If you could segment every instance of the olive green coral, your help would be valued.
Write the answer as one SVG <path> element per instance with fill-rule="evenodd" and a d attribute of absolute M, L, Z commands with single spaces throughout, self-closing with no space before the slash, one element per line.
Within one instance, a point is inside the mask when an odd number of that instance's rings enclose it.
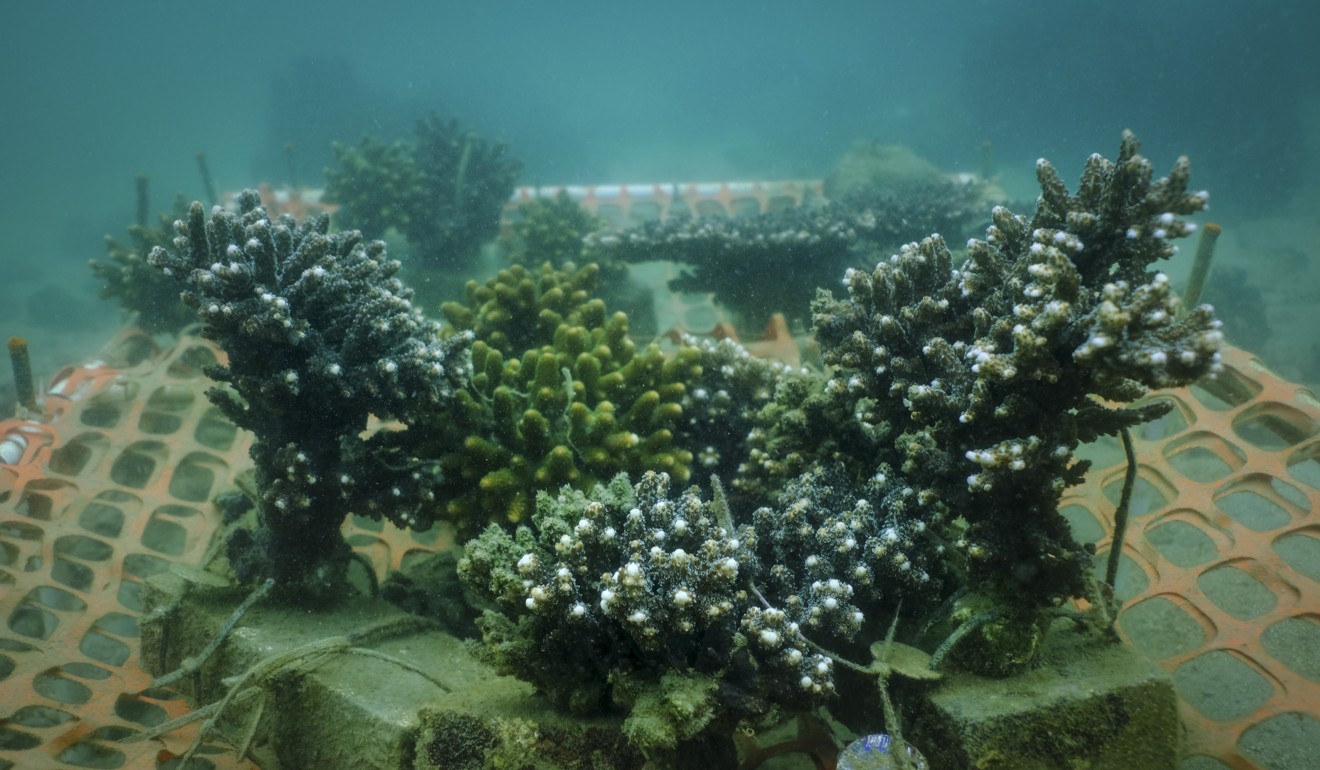
<path fill-rule="evenodd" d="M 602 301 L 591 296 L 597 271 L 594 265 L 560 271 L 547 264 L 534 273 L 519 265 L 506 269 L 485 284 L 468 283 L 468 304 L 448 303 L 442 309 L 453 328 L 474 332 L 472 385 L 442 426 L 435 426 L 444 447 L 439 460 L 447 515 L 465 532 L 491 521 L 514 523 L 529 515 L 537 492 L 567 485 L 585 489 L 620 472 L 664 471 L 682 483 L 689 478 L 692 453 L 675 442 L 688 387 L 701 375 L 700 352 L 684 346 L 669 354 L 653 344 L 639 351 L 629 337 L 627 317 L 621 313 L 608 314 Z"/>

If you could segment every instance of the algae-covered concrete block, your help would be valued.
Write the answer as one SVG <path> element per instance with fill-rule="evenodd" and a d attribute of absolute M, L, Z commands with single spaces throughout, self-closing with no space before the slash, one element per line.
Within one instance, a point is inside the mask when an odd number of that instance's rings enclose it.
<path fill-rule="evenodd" d="M 909 735 L 931 761 L 932 770 L 1059 770 L 1174 770 L 1178 764 L 1180 731 L 1175 690 L 1168 675 L 1126 645 L 1110 643 L 1057 624 L 1047 641 L 1039 667 L 1005 680 L 952 674 L 928 696 Z"/>
<path fill-rule="evenodd" d="M 260 718 L 252 753 L 267 767 L 360 770 L 462 770 L 466 768 L 639 768 L 642 760 L 625 745 L 619 720 L 586 721 L 559 716 L 525 683 L 498 674 L 470 654 L 464 642 L 379 600 L 357 598 L 331 608 L 277 606 L 259 603 L 245 614 L 215 653 L 191 676 L 175 682 L 199 703 L 216 702 L 230 689 L 221 680 L 255 670 L 260 673 L 234 686 L 252 691 L 233 700 L 223 721 L 225 734 L 232 742 Z M 245 596 L 233 590 L 205 587 L 168 573 L 151 578 L 143 595 L 148 611 L 142 630 L 144 666 L 156 675 L 172 671 L 205 648 Z"/>

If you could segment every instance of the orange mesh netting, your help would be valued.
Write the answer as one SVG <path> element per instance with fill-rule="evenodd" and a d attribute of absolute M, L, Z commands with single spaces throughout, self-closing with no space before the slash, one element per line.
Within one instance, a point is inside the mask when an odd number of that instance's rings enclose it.
<path fill-rule="evenodd" d="M 1315 767 L 1320 743 L 1320 517 L 1320 403 L 1310 391 L 1277 378 L 1248 352 L 1228 347 L 1224 352 L 1225 370 L 1217 378 L 1157 395 L 1175 405 L 1171 414 L 1135 432 L 1134 439 L 1139 471 L 1116 590 L 1124 602 L 1118 625 L 1125 638 L 1172 674 L 1182 701 L 1182 716 L 1188 731 L 1188 750 L 1198 770 Z M 1065 501 L 1065 510 L 1082 540 L 1096 541 L 1105 559 L 1126 465 L 1114 441 L 1110 452 L 1101 446 L 1088 482 Z"/>
<path fill-rule="evenodd" d="M 44 398 L 45 421 L 11 419 L 0 422 L 0 451 L 7 462 L 0 464 L 0 754 L 0 768 L 157 768 L 185 750 L 196 734 L 196 723 L 157 741 L 119 744 L 118 739 L 188 712 L 184 698 L 171 690 L 153 689 L 139 659 L 138 626 L 143 580 L 176 564 L 200 564 L 217 531 L 220 515 L 209 502 L 248 462 L 249 435 L 237 431 L 206 399 L 202 366 L 217 361 L 219 353 L 210 343 L 186 335 L 172 350 L 159 351 L 148 335 L 127 329 L 107 346 L 103 361 L 62 371 Z M 430 550 L 424 542 L 378 522 L 347 522 L 345 535 L 372 561 L 381 577 L 412 551 Z M 205 759 L 219 768 L 252 767 L 249 763 L 217 750 Z"/>

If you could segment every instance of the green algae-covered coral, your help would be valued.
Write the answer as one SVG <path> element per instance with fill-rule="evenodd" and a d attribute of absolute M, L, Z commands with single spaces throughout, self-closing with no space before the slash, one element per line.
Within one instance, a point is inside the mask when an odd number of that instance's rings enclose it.
<path fill-rule="evenodd" d="M 411 291 L 394 276 L 400 264 L 387 258 L 381 242 L 365 243 L 357 231 L 329 234 L 324 215 L 297 226 L 288 215 L 271 222 L 254 190 L 240 195 L 238 214 L 217 208 L 208 219 L 196 201 L 179 223 L 173 250 L 156 246 L 148 260 L 184 286 L 184 302 L 200 314 L 203 336 L 216 341 L 227 354 L 227 363 L 206 370 L 218 384 L 207 395 L 237 426 L 252 431 L 259 525 L 255 532 L 240 529 L 228 540 L 230 560 L 243 581 L 269 577 L 291 593 L 335 594 L 341 587 L 351 553 L 339 530 L 345 516 L 354 513 L 417 528 L 428 527 L 435 479 L 424 470 L 412 424 L 444 413 L 468 377 L 470 333 L 441 338 L 439 325 L 424 318 L 410 301 Z M 370 416 L 398 420 L 404 429 L 365 434 Z"/>
<path fill-rule="evenodd" d="M 585 493 L 567 488 L 538 496 L 535 516 L 513 534 L 494 525 L 467 546 L 459 568 L 463 580 L 498 606 L 481 620 L 489 654 L 498 667 L 536 685 L 559 706 L 581 714 L 617 708 L 629 714 L 623 728 L 633 743 L 654 759 L 704 735 L 732 750 L 728 736 L 740 721 L 755 724 L 784 710 L 805 710 L 819 704 L 835 690 L 833 661 L 807 646 L 785 612 L 762 604 L 751 587 L 765 571 L 756 554 L 758 534 L 749 526 L 734 526 L 722 501 L 703 501 L 695 488 L 671 496 L 668 475 L 648 472 L 634 486 L 622 475 Z M 664 766 L 690 767 L 692 762 Z"/>
<path fill-rule="evenodd" d="M 701 373 L 699 352 L 682 346 L 668 355 L 654 344 L 638 350 L 628 335 L 627 317 L 620 313 L 608 314 L 603 301 L 592 297 L 598 269 L 593 265 L 556 270 L 548 264 L 535 271 L 514 265 L 484 284 L 469 281 L 467 304 L 448 302 L 442 310 L 454 330 L 472 333 L 473 381 L 441 423 L 430 428 L 438 438 L 441 483 L 447 514 L 463 531 L 482 527 L 488 522 L 517 523 L 531 513 L 536 492 L 570 485 L 584 489 L 619 472 L 665 471 L 682 482 L 689 478 L 692 454 L 674 440 L 683 414 L 682 399 Z"/>
<path fill-rule="evenodd" d="M 913 518 L 942 536 L 928 541 L 956 544 L 968 560 L 968 585 L 1008 608 L 1029 613 L 1084 594 L 1092 556 L 1073 539 L 1057 505 L 1065 488 L 1081 479 L 1087 465 L 1073 457 L 1079 443 L 1135 425 L 1158 413 L 1160 406 L 1128 407 L 1151 388 L 1186 384 L 1218 368 L 1219 325 L 1208 306 L 1195 307 L 1180 321 L 1167 278 L 1149 267 L 1175 253 L 1172 241 L 1195 229 L 1182 218 L 1204 208 L 1207 195 L 1188 191 L 1189 165 L 1183 157 L 1167 178 L 1153 179 L 1151 163 L 1138 153 L 1138 140 L 1126 132 L 1116 161 L 1093 155 L 1087 162 L 1077 193 L 1069 193 L 1048 161 L 1036 166 L 1043 194 L 1031 220 L 997 207 L 985 239 L 968 242 L 968 260 L 958 266 L 938 235 L 909 245 L 870 271 L 848 270 L 845 300 L 824 296 L 815 303 L 815 326 L 826 363 L 836 368 L 824 391 L 857 440 L 838 447 L 856 475 L 880 472 L 898 483 L 908 501 L 898 510 L 891 501 L 877 512 L 900 523 Z"/>

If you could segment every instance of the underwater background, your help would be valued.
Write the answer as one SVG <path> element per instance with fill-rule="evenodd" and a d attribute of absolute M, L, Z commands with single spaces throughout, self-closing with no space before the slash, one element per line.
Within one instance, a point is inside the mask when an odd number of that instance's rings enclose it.
<path fill-rule="evenodd" d="M 1016 211 L 1027 213 L 1037 194 L 1036 158 L 1049 158 L 1071 188 L 1091 152 L 1113 156 L 1124 128 L 1137 132 L 1156 170 L 1169 169 L 1183 153 L 1192 159 L 1194 189 L 1210 190 L 1212 207 L 1195 222 L 1223 225 L 1206 300 L 1215 304 L 1230 342 L 1262 357 L 1284 380 L 1320 386 L 1320 97 L 1314 73 L 1320 70 L 1320 9 L 1306 2 L 1119 2 L 1085 4 L 963 1 L 920 4 L 751 2 L 635 4 L 495 2 L 346 4 L 28 3 L 10 10 L 0 31 L 0 267 L 1 333 L 29 340 L 38 381 L 46 381 L 63 365 L 92 357 L 126 320 L 86 263 L 106 256 L 105 236 L 121 238 L 135 218 L 135 177 L 149 177 L 151 221 L 177 196 L 206 200 L 196 156 L 204 153 L 219 192 L 258 186 L 321 188 L 337 160 L 332 144 L 353 145 L 366 134 L 389 141 L 409 136 L 417 120 L 433 112 L 507 145 L 521 165 L 520 186 L 822 179 L 859 140 L 905 147 L 942 171 L 987 177 Z M 1189 244 L 1166 268 L 1179 288 L 1185 282 L 1194 249 Z M 0 404 L 12 404 L 14 390 L 7 367 L 0 366 Z M 443 292 L 422 291 L 424 311 L 437 317 Z M 1295 645 L 1298 660 L 1314 659 L 1314 632 Z M 503 263 L 489 258 L 471 276 L 483 280 Z M 391 243 L 391 256 L 418 260 L 406 244 Z M 1159 507 L 1140 499 L 1136 516 Z M 1320 745 L 1313 728 L 1304 751 Z"/>
<path fill-rule="evenodd" d="M 84 265 L 133 220 L 135 175 L 150 176 L 153 217 L 178 195 L 204 197 L 194 155 L 203 151 L 221 192 L 269 183 L 320 186 L 334 140 L 351 145 L 366 133 L 389 139 L 405 136 L 416 119 L 432 110 L 468 123 L 482 135 L 505 140 L 525 166 L 520 185 L 820 178 L 858 138 L 906 146 L 946 171 L 981 172 L 986 142 L 997 179 L 1013 199 L 1034 199 L 1034 159 L 1050 157 L 1070 181 L 1090 152 L 1112 152 L 1122 128 L 1136 130 L 1158 168 L 1184 153 L 1192 158 L 1195 184 L 1213 193 L 1211 218 L 1224 226 L 1219 266 L 1262 295 L 1269 334 L 1246 334 L 1249 346 L 1291 380 L 1320 381 L 1320 351 L 1309 315 L 1320 300 L 1319 247 L 1320 53 L 1314 44 L 1320 10 L 1305 2 L 1119 2 L 1079 4 L 969 1 L 916 4 L 749 2 L 401 3 L 27 3 L 10 7 L 0 35 L 0 221 L 4 334 L 29 337 L 40 378 L 96 350 L 121 319 L 112 304 L 96 301 L 97 281 Z M 1176 279 L 1191 257 L 1168 266 Z M 1245 344 L 1229 319 L 1229 338 Z"/>

